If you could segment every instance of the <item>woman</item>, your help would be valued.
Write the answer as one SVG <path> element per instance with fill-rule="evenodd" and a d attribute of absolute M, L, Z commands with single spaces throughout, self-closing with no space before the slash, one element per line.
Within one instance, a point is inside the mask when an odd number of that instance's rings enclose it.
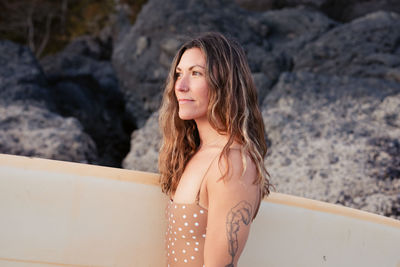
<path fill-rule="evenodd" d="M 162 189 L 170 198 L 166 211 L 168 226 L 166 234 L 166 250 L 168 266 L 236 266 L 247 239 L 251 222 L 255 217 L 262 198 L 269 193 L 268 174 L 263 163 L 267 149 L 264 136 L 264 126 L 258 106 L 256 91 L 245 55 L 241 47 L 235 42 L 218 33 L 207 33 L 184 44 L 179 50 L 172 63 L 165 90 L 160 115 L 160 124 L 163 134 L 163 142 L 160 152 L 159 165 Z"/>

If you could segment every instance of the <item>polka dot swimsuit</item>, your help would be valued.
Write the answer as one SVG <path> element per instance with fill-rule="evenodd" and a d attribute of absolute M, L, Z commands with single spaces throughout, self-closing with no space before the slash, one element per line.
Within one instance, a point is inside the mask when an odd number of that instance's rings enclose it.
<path fill-rule="evenodd" d="M 181 266 L 200 267 L 204 266 L 204 261 L 203 257 L 204 251 L 204 245 L 206 233 L 207 219 L 207 209 L 200 207 L 198 203 L 188 204 L 183 204 L 175 203 L 171 200 L 167 203 L 166 214 L 168 222 L 168 227 L 166 231 L 166 238 L 165 242 L 167 255 L 167 267 L 177 267 Z"/>

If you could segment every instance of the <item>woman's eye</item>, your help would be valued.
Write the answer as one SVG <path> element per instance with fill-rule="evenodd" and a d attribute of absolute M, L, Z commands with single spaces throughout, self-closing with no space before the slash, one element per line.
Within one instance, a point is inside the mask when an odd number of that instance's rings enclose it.
<path fill-rule="evenodd" d="M 175 72 L 175 77 L 178 78 L 182 76 L 183 75 L 179 72 L 177 72 L 176 74 Z"/>
<path fill-rule="evenodd" d="M 202 75 L 202 73 L 197 71 L 193 71 L 192 73 L 194 76 L 198 76 Z"/>

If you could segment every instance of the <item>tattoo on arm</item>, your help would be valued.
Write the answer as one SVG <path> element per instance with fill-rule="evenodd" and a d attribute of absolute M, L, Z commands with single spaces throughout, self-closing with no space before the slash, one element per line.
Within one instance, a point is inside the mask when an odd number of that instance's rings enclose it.
<path fill-rule="evenodd" d="M 227 216 L 226 224 L 226 228 L 228 241 L 228 251 L 232 258 L 231 263 L 230 263 L 224 267 L 234 267 L 234 259 L 238 250 L 238 238 L 237 234 L 240 228 L 240 223 L 242 222 L 246 225 L 250 224 L 251 219 L 252 209 L 251 205 L 246 201 L 242 200 L 244 201 L 239 202 L 236 206 L 231 209 Z"/>

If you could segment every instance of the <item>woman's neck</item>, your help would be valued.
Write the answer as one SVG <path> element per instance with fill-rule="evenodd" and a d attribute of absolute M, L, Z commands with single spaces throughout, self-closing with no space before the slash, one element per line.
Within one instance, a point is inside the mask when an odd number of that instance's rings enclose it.
<path fill-rule="evenodd" d="M 196 121 L 197 128 L 199 133 L 200 141 L 200 147 L 198 148 L 204 148 L 214 146 L 226 146 L 224 145 L 228 142 L 229 136 L 225 135 L 219 133 L 212 127 L 208 121 L 209 120 L 205 121 L 203 120 L 201 121 Z"/>

